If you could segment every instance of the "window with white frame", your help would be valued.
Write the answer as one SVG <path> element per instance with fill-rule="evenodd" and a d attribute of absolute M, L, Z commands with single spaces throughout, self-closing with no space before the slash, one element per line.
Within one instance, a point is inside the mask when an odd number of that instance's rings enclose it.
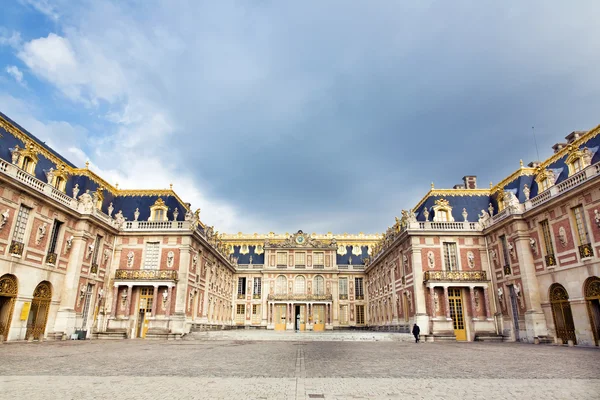
<path fill-rule="evenodd" d="M 253 284 L 253 294 L 255 298 L 260 298 L 261 294 L 261 278 L 259 277 L 254 277 Z"/>
<path fill-rule="evenodd" d="M 237 290 L 238 298 L 244 298 L 244 297 L 246 293 L 246 278 L 244 277 L 239 277 L 238 280 L 238 288 Z"/>
<path fill-rule="evenodd" d="M 144 269 L 159 269 L 159 260 L 160 242 L 146 242 L 145 254 Z"/>
<path fill-rule="evenodd" d="M 348 282 L 347 278 L 343 277 L 345 278 L 339 278 L 339 298 L 345 300 L 349 299 L 348 298 Z"/>
<path fill-rule="evenodd" d="M 295 278 L 294 289 L 294 294 L 305 294 L 306 282 L 305 278 L 302 276 L 298 276 Z"/>
<path fill-rule="evenodd" d="M 58 239 L 58 235 L 61 227 L 62 226 L 62 222 L 58 220 L 55 220 L 53 226 L 52 232 L 50 238 L 50 245 L 49 243 L 48 253 L 55 253 Z"/>
<path fill-rule="evenodd" d="M 278 295 L 283 295 L 287 294 L 287 279 L 285 276 L 281 275 L 277 277 L 276 282 L 275 293 Z"/>
<path fill-rule="evenodd" d="M 457 250 L 456 243 L 450 242 L 443 242 L 444 255 L 444 259 L 445 267 L 447 271 L 454 271 L 458 270 L 457 257 Z"/>
<path fill-rule="evenodd" d="M 440 222 L 446 222 L 449 220 L 448 217 L 448 211 L 444 210 L 439 210 L 436 214 L 436 220 Z"/>
<path fill-rule="evenodd" d="M 589 235 L 587 227 L 584 216 L 583 208 L 581 205 L 572 209 L 576 224 L 577 233 L 579 241 L 579 245 L 584 245 L 590 243 Z"/>
<path fill-rule="evenodd" d="M 15 228 L 13 234 L 13 240 L 16 242 L 23 243 L 24 241 L 25 230 L 26 230 L 28 219 L 31 209 L 28 207 L 21 205 L 17 216 Z"/>
<path fill-rule="evenodd" d="M 295 266 L 305 266 L 306 262 L 306 253 L 304 252 L 295 252 Z"/>
<path fill-rule="evenodd" d="M 316 266 L 323 266 L 324 264 L 324 252 L 314 252 L 313 255 L 313 265 Z"/>
<path fill-rule="evenodd" d="M 355 290 L 356 298 L 357 300 L 361 300 L 364 299 L 363 280 L 363 278 L 357 278 L 359 277 L 355 278 Z"/>
<path fill-rule="evenodd" d="M 314 293 L 317 295 L 324 295 L 325 291 L 324 282 L 324 278 L 319 275 L 314 278 Z"/>
<path fill-rule="evenodd" d="M 287 252 L 277 252 L 277 266 L 287 266 Z"/>
<path fill-rule="evenodd" d="M 553 243 L 552 242 L 549 224 L 548 220 L 545 220 L 540 222 L 540 226 L 542 230 L 542 235 L 546 252 L 546 255 L 554 255 Z"/>
<path fill-rule="evenodd" d="M 504 262 L 504 266 L 510 266 L 510 257 L 507 240 L 505 235 L 501 235 L 499 239 L 500 239 L 500 244 L 501 244 Z"/>

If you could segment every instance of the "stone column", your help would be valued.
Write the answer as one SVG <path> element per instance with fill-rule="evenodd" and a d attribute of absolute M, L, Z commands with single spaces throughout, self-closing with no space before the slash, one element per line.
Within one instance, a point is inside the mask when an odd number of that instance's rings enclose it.
<path fill-rule="evenodd" d="M 159 296 L 158 284 L 154 284 L 153 287 L 154 287 L 154 291 L 152 305 L 152 309 L 151 316 L 154 317 L 156 316 L 157 301 Z"/>
<path fill-rule="evenodd" d="M 484 298 L 485 308 L 486 318 L 489 319 L 491 318 L 491 314 L 489 301 L 488 287 L 486 286 L 483 287 L 484 293 Z"/>
<path fill-rule="evenodd" d="M 116 315 L 118 304 L 118 297 L 119 289 L 118 285 L 115 285 L 113 288 L 113 292 L 112 296 L 113 296 L 112 300 L 111 317 L 114 318 L 115 318 L 117 314 Z"/>
<path fill-rule="evenodd" d="M 534 262 L 529 242 L 529 235 L 527 232 L 528 227 L 525 221 L 517 221 L 514 224 L 517 229 L 517 235 L 514 241 L 514 246 L 519 262 L 521 276 L 522 286 L 521 294 L 524 298 L 526 307 L 525 320 L 527 332 L 527 338 L 530 343 L 533 343 L 535 337 L 548 335 L 548 331 L 546 323 L 546 319 L 541 307 L 541 300 Z"/>
<path fill-rule="evenodd" d="M 435 289 L 434 285 L 429 287 L 430 297 L 431 317 L 434 318 L 436 317 L 435 302 Z"/>
<path fill-rule="evenodd" d="M 54 329 L 57 332 L 63 332 L 69 336 L 75 331 L 76 315 L 75 308 L 79 294 L 79 281 L 81 269 L 81 265 L 85 257 L 86 245 L 85 237 L 83 232 L 89 231 L 89 226 L 87 221 L 80 221 L 76 226 L 77 232 L 73 233 L 73 237 L 71 249 L 69 250 L 67 268 L 62 286 L 59 290 L 61 291 L 59 296 L 52 296 L 60 299 L 60 303 L 55 322 Z"/>
<path fill-rule="evenodd" d="M 445 310 L 446 317 L 449 321 L 451 319 L 450 314 L 450 307 L 448 293 L 448 287 L 446 286 L 443 287 L 444 292 Z"/>
<path fill-rule="evenodd" d="M 168 290 L 168 297 L 166 306 L 166 310 L 165 314 L 167 318 L 170 317 L 171 309 L 172 295 L 172 291 L 173 287 L 169 285 Z"/>
<path fill-rule="evenodd" d="M 132 285 L 128 285 L 127 298 L 126 305 L 125 316 L 128 318 L 130 315 L 132 292 Z"/>
<path fill-rule="evenodd" d="M 472 286 L 469 287 L 470 293 L 470 300 L 471 308 L 472 316 L 471 314 L 472 319 L 477 319 L 476 311 L 475 298 L 474 287 Z"/>

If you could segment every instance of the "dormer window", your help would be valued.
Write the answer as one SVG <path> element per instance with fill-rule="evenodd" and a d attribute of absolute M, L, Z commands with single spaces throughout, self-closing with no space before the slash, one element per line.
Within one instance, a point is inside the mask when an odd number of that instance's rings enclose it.
<path fill-rule="evenodd" d="M 168 221 L 167 216 L 168 208 L 162 199 L 158 198 L 154 204 L 154 205 L 150 207 L 150 216 L 149 221 Z"/>
<path fill-rule="evenodd" d="M 592 153 L 587 147 L 582 149 L 571 148 L 569 155 L 565 161 L 569 169 L 569 176 L 577 173 L 581 171 L 590 165 L 592 158 Z"/>
<path fill-rule="evenodd" d="M 52 179 L 49 183 L 54 187 L 60 191 L 65 192 L 67 179 L 67 173 L 66 166 L 63 164 L 58 167 L 57 169 L 52 171 Z"/>
<path fill-rule="evenodd" d="M 34 175 L 35 173 L 35 168 L 38 161 L 37 151 L 33 143 L 27 143 L 23 149 L 20 149 L 17 145 L 12 151 L 13 163 L 16 163 L 18 167 L 29 174 Z"/>
<path fill-rule="evenodd" d="M 538 185 L 538 192 L 540 193 L 548 189 L 555 184 L 557 177 L 553 170 L 545 169 L 540 169 L 535 179 Z"/>
<path fill-rule="evenodd" d="M 449 221 L 448 216 L 448 211 L 444 210 L 439 210 L 436 214 L 436 221 L 445 222 Z"/>
<path fill-rule="evenodd" d="M 453 222 L 454 220 L 452 213 L 452 208 L 449 203 L 447 199 L 437 199 L 433 207 L 434 213 L 433 222 Z"/>

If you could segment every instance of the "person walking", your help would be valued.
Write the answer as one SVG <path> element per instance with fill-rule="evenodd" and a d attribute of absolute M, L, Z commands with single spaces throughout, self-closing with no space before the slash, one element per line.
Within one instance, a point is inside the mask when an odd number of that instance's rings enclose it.
<path fill-rule="evenodd" d="M 414 335 L 415 339 L 415 343 L 418 343 L 420 340 L 420 336 L 419 338 L 420 333 L 420 329 L 418 325 L 415 323 L 412 330 L 412 334 Z"/>

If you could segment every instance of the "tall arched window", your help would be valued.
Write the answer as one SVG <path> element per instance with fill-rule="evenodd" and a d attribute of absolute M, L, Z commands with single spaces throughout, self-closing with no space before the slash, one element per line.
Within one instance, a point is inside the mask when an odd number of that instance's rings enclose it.
<path fill-rule="evenodd" d="M 321 276 L 316 276 L 314 279 L 314 293 L 317 295 L 324 295 L 324 278 Z"/>
<path fill-rule="evenodd" d="M 294 293 L 295 294 L 305 294 L 305 289 L 306 285 L 305 282 L 305 278 L 302 276 L 298 276 L 295 278 Z"/>
<path fill-rule="evenodd" d="M 276 284 L 276 294 L 281 295 L 287 294 L 287 280 L 285 276 L 281 275 L 277 277 Z"/>

